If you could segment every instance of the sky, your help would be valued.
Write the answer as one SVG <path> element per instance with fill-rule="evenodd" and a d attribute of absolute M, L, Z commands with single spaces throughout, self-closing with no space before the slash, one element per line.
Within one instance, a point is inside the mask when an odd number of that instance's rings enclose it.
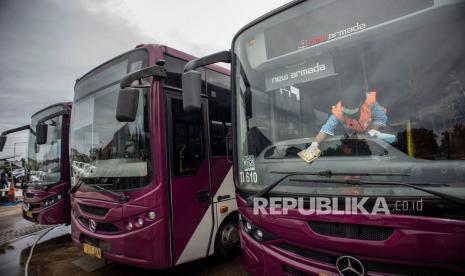
<path fill-rule="evenodd" d="M 190 1 L 186 0 L 171 1 L 147 0 L 96 1 L 88 0 L 70 1 L 48 0 L 0 0 L 0 132 L 16 127 L 29 124 L 31 115 L 41 109 L 57 102 L 72 101 L 75 80 L 100 64 L 142 43 L 155 43 L 164 44 L 196 56 L 201 56 L 230 48 L 232 38 L 240 28 L 261 15 L 290 1 L 288 0 L 237 0 L 233 1 L 203 0 Z M 27 131 L 8 135 L 7 143 L 0 157 L 12 156 L 14 149 L 19 158 L 26 156 L 27 144 Z"/>

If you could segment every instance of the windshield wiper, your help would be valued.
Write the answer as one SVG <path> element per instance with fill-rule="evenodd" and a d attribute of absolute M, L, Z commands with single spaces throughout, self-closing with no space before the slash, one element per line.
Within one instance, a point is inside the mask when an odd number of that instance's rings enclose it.
<path fill-rule="evenodd" d="M 82 184 L 83 184 L 83 180 L 79 177 L 75 177 L 77 183 L 75 184 L 77 185 L 75 185 L 69 189 L 68 194 L 72 194 L 77 191 Z"/>
<path fill-rule="evenodd" d="M 337 172 L 333 172 L 330 170 L 323 170 L 325 171 L 309 172 L 286 172 L 272 171 L 269 173 L 280 174 L 284 174 L 284 176 L 273 183 L 269 185 L 263 189 L 248 197 L 246 201 L 248 207 L 253 206 L 253 202 L 255 198 L 259 197 L 263 197 L 265 196 L 280 183 L 289 177 L 294 176 L 300 175 L 317 176 L 325 177 L 329 178 L 333 176 L 410 176 L 407 174 L 381 173 L 367 173 Z"/>
<path fill-rule="evenodd" d="M 86 184 L 92 187 L 95 187 L 103 191 L 105 191 L 117 197 L 120 201 L 125 202 L 127 202 L 130 198 L 130 196 L 126 195 L 125 195 L 122 193 L 115 192 L 109 189 L 104 188 L 102 185 L 94 184 Z"/>

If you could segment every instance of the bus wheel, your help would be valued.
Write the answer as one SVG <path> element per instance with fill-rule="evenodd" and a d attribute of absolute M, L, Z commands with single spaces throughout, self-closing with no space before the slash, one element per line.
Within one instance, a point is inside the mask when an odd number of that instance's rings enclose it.
<path fill-rule="evenodd" d="M 240 242 L 239 235 L 237 217 L 233 215 L 232 217 L 223 222 L 217 232 L 215 246 L 216 244 L 216 252 L 218 252 L 220 256 L 227 257 L 236 255 L 240 253 Z"/>

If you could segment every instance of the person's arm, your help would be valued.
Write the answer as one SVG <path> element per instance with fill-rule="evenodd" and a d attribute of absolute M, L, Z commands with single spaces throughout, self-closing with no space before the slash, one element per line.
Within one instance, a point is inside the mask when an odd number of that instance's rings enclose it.
<path fill-rule="evenodd" d="M 324 124 L 319 132 L 316 136 L 315 139 L 307 149 L 307 153 L 309 154 L 313 152 L 317 149 L 318 149 L 320 143 L 324 141 L 328 135 L 334 136 L 334 130 L 338 123 L 337 118 L 333 115 L 331 115 L 328 119 L 326 123 Z"/>
<path fill-rule="evenodd" d="M 314 141 L 318 143 L 319 144 L 326 139 L 327 135 L 326 133 L 320 131 L 316 136 Z"/>
<path fill-rule="evenodd" d="M 373 129 L 378 131 L 381 127 L 385 127 L 387 122 L 387 117 L 385 109 L 380 105 L 376 102 L 372 107 L 372 121 L 370 125 L 368 126 L 368 130 L 369 130 Z"/>
<path fill-rule="evenodd" d="M 386 126 L 387 118 L 386 112 L 384 108 L 382 107 L 376 102 L 372 107 L 372 121 L 370 125 L 368 126 L 367 131 L 370 136 L 375 137 L 379 137 L 380 133 L 379 129 Z"/>
<path fill-rule="evenodd" d="M 325 140 L 327 136 L 327 135 L 334 136 L 334 130 L 338 124 L 338 121 L 334 115 L 331 115 L 326 122 L 321 128 L 318 134 L 316 135 L 315 140 L 318 144 L 319 143 Z"/>
<path fill-rule="evenodd" d="M 380 125 L 372 123 L 368 126 L 368 128 L 366 129 L 371 130 L 378 130 L 380 129 Z"/>

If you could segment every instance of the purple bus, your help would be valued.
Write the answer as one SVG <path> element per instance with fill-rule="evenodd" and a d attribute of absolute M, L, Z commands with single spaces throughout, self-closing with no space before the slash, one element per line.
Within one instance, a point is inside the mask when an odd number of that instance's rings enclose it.
<path fill-rule="evenodd" d="M 231 107 L 229 70 L 214 66 L 203 69 L 201 109 L 193 112 L 184 112 L 181 92 L 182 74 L 185 63 L 194 57 L 163 45 L 140 45 L 134 49 L 114 58 L 89 72 L 76 82 L 71 125 L 70 157 L 72 180 L 71 198 L 72 212 L 71 225 L 73 241 L 82 246 L 85 253 L 100 258 L 151 269 L 163 269 L 218 253 L 227 256 L 240 250 L 237 207 L 232 177 L 231 138 Z"/>
<path fill-rule="evenodd" d="M 460 0 L 340 0 L 293 1 L 259 18 L 241 29 L 233 39 L 232 49 L 194 60 L 186 65 L 183 77 L 183 92 L 186 110 L 198 110 L 200 99 L 201 73 L 194 70 L 219 61 L 232 63 L 234 181 L 240 217 L 240 233 L 244 265 L 252 275 L 465 275 L 465 2 Z M 300 158 L 303 153 L 309 163 Z"/>
<path fill-rule="evenodd" d="M 2 150 L 8 135 L 19 131 L 28 130 L 29 134 L 26 167 L 26 182 L 23 191 L 24 202 L 22 215 L 26 219 L 41 224 L 70 224 L 70 205 L 68 191 L 70 187 L 69 162 L 68 150 L 69 140 L 69 126 L 72 104 L 68 102 L 51 105 L 37 112 L 31 117 L 31 124 L 8 130 L 3 132 L 0 138 L 0 147 Z"/>

